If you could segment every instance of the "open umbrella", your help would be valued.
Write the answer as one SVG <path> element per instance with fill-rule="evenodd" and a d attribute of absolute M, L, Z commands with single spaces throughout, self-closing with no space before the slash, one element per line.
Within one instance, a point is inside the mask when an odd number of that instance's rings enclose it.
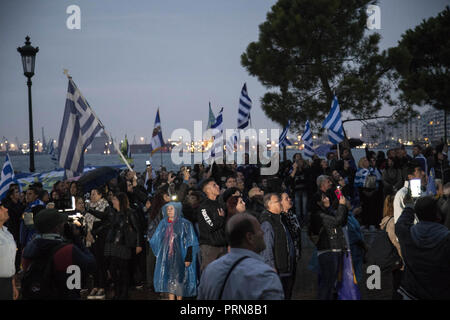
<path fill-rule="evenodd" d="M 89 192 L 93 189 L 104 185 L 112 179 L 117 178 L 120 172 L 119 169 L 114 168 L 110 167 L 102 167 L 95 169 L 86 173 L 82 175 L 78 182 L 83 189 L 83 193 Z"/>
<path fill-rule="evenodd" d="M 348 139 L 351 150 L 352 149 L 363 144 L 364 142 L 362 140 L 355 138 L 352 138 Z M 332 149 L 336 149 L 337 147 L 338 146 L 334 145 L 330 148 Z"/>

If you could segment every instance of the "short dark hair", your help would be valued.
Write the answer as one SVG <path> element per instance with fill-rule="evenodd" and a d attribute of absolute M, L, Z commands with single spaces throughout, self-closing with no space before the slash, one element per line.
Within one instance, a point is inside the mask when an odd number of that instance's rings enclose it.
<path fill-rule="evenodd" d="M 417 200 L 414 207 L 414 210 L 419 220 L 422 221 L 436 222 L 437 221 L 438 213 L 438 209 L 437 200 L 436 200 L 431 196 L 426 196 L 418 199 Z"/>
<path fill-rule="evenodd" d="M 255 233 L 254 225 L 251 218 L 257 219 L 248 214 L 244 213 L 240 213 L 235 215 L 229 219 L 226 225 L 226 236 L 228 243 L 231 247 L 237 247 L 243 244 L 246 238 L 246 234 L 249 232 L 251 233 Z"/>
<path fill-rule="evenodd" d="M 211 178 L 209 178 L 205 180 L 201 185 L 201 190 L 203 191 L 204 189 L 209 183 L 214 182 L 215 182 L 215 179 Z"/>
<path fill-rule="evenodd" d="M 414 160 L 413 160 L 409 162 L 408 162 L 407 166 L 407 170 L 406 171 L 407 175 L 414 175 L 416 168 L 419 167 L 421 168 L 421 164 Z"/>

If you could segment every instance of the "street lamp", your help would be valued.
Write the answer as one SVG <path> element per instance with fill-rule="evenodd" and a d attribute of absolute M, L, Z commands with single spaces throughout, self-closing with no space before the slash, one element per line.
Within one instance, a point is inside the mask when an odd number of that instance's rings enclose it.
<path fill-rule="evenodd" d="M 29 114 L 29 124 L 30 150 L 30 172 L 35 172 L 34 159 L 34 147 L 33 130 L 32 111 L 31 88 L 32 83 L 30 78 L 34 75 L 35 61 L 36 54 L 40 48 L 31 46 L 30 37 L 27 35 L 25 45 L 16 49 L 21 54 L 24 73 L 28 80 L 27 82 L 28 88 Z"/>

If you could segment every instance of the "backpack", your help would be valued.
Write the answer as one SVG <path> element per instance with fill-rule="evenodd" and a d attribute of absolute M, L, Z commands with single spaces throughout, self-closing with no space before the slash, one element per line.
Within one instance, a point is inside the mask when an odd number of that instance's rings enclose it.
<path fill-rule="evenodd" d="M 369 265 L 375 265 L 379 266 L 381 271 L 391 271 L 398 268 L 402 265 L 402 260 L 398 253 L 396 249 L 390 240 L 388 234 L 384 228 L 376 234 L 372 244 L 368 252 L 367 259 Z"/>
<path fill-rule="evenodd" d="M 32 261 L 28 269 L 25 271 L 21 280 L 21 288 L 22 298 L 25 300 L 54 300 L 60 298 L 58 290 L 55 283 L 54 277 L 53 258 L 55 253 L 61 248 L 67 245 L 67 243 L 61 243 L 56 245 L 51 249 L 49 254 Z"/>

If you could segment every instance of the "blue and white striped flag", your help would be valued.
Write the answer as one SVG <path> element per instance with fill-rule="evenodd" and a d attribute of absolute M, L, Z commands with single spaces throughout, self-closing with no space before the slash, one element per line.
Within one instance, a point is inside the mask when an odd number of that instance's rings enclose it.
<path fill-rule="evenodd" d="M 54 147 L 54 143 L 53 139 L 50 139 L 50 141 L 48 145 L 48 153 L 51 157 L 51 160 L 57 164 L 58 160 L 56 155 L 56 151 Z"/>
<path fill-rule="evenodd" d="M 223 156 L 223 119 L 222 112 L 223 114 L 223 109 L 222 107 L 218 115 L 215 120 L 214 124 L 212 124 L 211 129 L 213 132 L 214 136 L 214 140 L 211 149 L 210 157 L 213 162 L 216 158 L 222 158 Z"/>
<path fill-rule="evenodd" d="M 250 111 L 252 106 L 252 102 L 248 94 L 247 90 L 246 83 L 244 83 L 239 100 L 238 119 L 237 124 L 237 128 L 239 129 L 243 129 L 247 127 L 249 123 L 250 117 Z"/>
<path fill-rule="evenodd" d="M 286 147 L 284 146 L 288 146 L 292 145 L 292 144 L 287 137 L 287 134 L 289 130 L 290 124 L 290 120 L 288 120 L 288 124 L 286 126 L 283 130 L 279 138 L 279 147 L 280 149 Z"/>
<path fill-rule="evenodd" d="M 302 139 L 304 143 L 304 154 L 307 156 L 312 157 L 314 154 L 313 143 L 312 136 L 312 132 L 311 132 L 309 120 L 307 120 L 305 124 L 305 130 L 302 136 Z"/>
<path fill-rule="evenodd" d="M 12 165 L 9 159 L 9 155 L 7 153 L 6 158 L 1 172 L 0 179 L 0 200 L 2 200 L 6 195 L 9 189 L 10 184 L 15 183 L 17 183 L 16 182 Z"/>
<path fill-rule="evenodd" d="M 103 126 L 92 110 L 71 78 L 69 78 L 68 90 L 64 114 L 58 143 L 59 155 L 59 163 L 60 167 L 66 169 L 66 178 L 82 175 L 84 166 L 84 154 L 86 149 Z"/>
<path fill-rule="evenodd" d="M 340 110 L 338 100 L 336 96 L 334 96 L 330 112 L 324 121 L 322 125 L 323 129 L 328 129 L 328 133 L 329 139 L 333 144 L 337 144 L 344 140 L 344 135 L 343 128 Z"/>
<path fill-rule="evenodd" d="M 163 146 L 164 146 L 164 141 L 162 135 L 161 125 L 159 112 L 159 108 L 158 108 L 156 116 L 154 125 L 154 129 L 152 135 L 150 146 L 151 155 L 158 150 Z"/>

